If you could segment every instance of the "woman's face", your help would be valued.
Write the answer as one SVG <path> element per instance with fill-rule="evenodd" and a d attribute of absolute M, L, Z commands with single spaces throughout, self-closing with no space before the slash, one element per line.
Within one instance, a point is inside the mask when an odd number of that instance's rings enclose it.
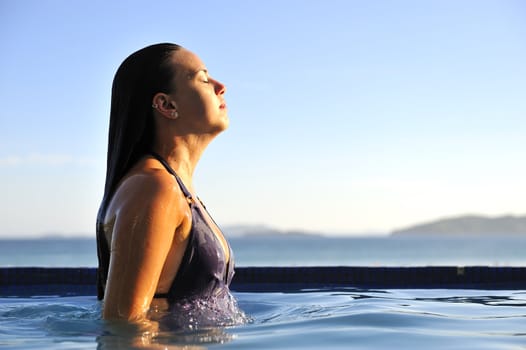
<path fill-rule="evenodd" d="M 224 99 L 224 95 L 226 88 L 223 84 L 216 80 L 211 78 L 204 64 L 197 55 L 185 49 L 181 49 L 173 53 L 172 60 L 175 66 L 175 92 L 171 95 L 175 101 L 178 114 L 180 119 L 193 130 L 204 132 L 209 132 L 216 133 L 222 131 L 228 127 L 228 122 L 227 107 Z"/>

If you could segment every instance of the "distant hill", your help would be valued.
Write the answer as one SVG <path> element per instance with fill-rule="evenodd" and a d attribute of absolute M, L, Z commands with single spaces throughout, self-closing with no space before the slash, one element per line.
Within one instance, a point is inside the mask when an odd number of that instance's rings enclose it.
<path fill-rule="evenodd" d="M 231 238 L 238 237 L 249 237 L 253 238 L 260 237 L 279 237 L 294 238 L 292 237 L 305 238 L 318 237 L 323 235 L 317 233 L 297 230 L 287 230 L 285 231 L 277 229 L 264 225 L 233 225 L 229 226 L 221 227 L 226 236 Z"/>
<path fill-rule="evenodd" d="M 419 224 L 405 228 L 399 229 L 392 231 L 391 235 L 400 236 L 414 236 L 419 235 L 423 236 L 430 235 L 459 235 L 526 235 L 526 216 L 511 216 L 490 217 L 475 215 L 466 215 L 462 216 L 442 219 L 426 223 Z"/>

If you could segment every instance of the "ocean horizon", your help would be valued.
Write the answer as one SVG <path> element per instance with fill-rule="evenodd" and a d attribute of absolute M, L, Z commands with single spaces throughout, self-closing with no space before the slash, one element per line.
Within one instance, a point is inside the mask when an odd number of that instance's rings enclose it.
<path fill-rule="evenodd" d="M 446 265 L 463 266 L 526 266 L 526 235 L 492 235 L 476 236 L 472 235 L 450 236 L 396 236 L 388 235 L 334 236 L 320 234 L 295 232 L 296 233 L 262 234 L 253 233 L 226 235 L 232 248 L 237 266 L 442 266 Z M 91 237 L 65 237 L 49 236 L 34 238 L 0 238 L 0 267 L 97 267 L 97 259 L 95 235 Z"/>

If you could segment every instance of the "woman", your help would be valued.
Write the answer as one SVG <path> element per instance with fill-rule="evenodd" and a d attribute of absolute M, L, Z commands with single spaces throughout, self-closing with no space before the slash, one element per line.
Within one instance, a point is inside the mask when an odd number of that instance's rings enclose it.
<path fill-rule="evenodd" d="M 215 136 L 228 127 L 228 119 L 224 96 L 226 89 L 223 84 L 210 77 L 204 64 L 195 54 L 175 44 L 157 44 L 142 49 L 129 56 L 120 66 L 115 76 L 112 89 L 106 183 L 104 196 L 97 218 L 97 242 L 99 263 L 98 276 L 98 298 L 103 300 L 103 319 L 139 320 L 145 317 L 153 302 L 162 298 L 172 304 L 191 299 L 208 300 L 219 295 L 229 295 L 228 289 L 233 273 L 233 258 L 228 243 L 197 197 L 192 182 L 193 172 L 202 153 Z"/>

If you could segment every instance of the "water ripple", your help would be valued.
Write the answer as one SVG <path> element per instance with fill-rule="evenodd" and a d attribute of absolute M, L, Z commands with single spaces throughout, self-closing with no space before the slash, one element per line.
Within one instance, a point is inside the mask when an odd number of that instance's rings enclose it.
<path fill-rule="evenodd" d="M 93 298 L 0 299 L 0 347 L 16 349 L 38 348 L 43 349 L 92 349 L 97 346 L 101 349 L 118 349 L 139 348 L 188 348 L 212 345 L 227 349 L 424 349 L 525 349 L 526 293 L 522 291 L 438 290 L 391 290 L 383 291 L 347 289 L 335 291 L 320 290 L 297 293 L 236 293 L 240 308 L 253 319 L 252 323 L 240 325 L 227 323 L 222 326 L 206 325 L 198 329 L 166 329 L 153 332 L 145 325 L 127 325 L 120 328 L 100 320 L 100 304 Z"/>

